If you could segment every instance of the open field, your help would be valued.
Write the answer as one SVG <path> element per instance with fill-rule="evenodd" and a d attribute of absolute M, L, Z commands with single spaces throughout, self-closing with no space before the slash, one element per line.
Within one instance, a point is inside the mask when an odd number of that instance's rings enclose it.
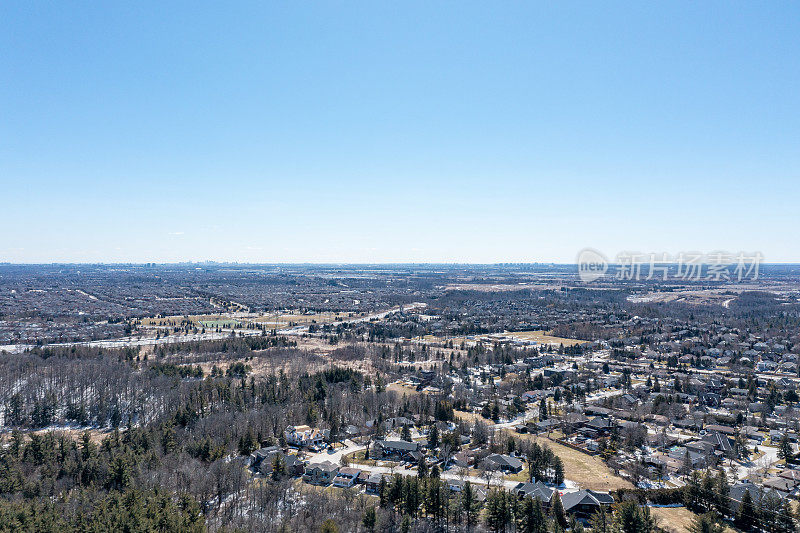
<path fill-rule="evenodd" d="M 415 396 L 421 393 L 414 388 L 400 383 L 395 382 L 390 384 L 386 387 L 388 391 L 393 391 L 400 395 Z"/>
<path fill-rule="evenodd" d="M 142 324 L 146 326 L 165 326 L 173 324 L 179 325 L 185 321 L 190 322 L 198 326 L 213 327 L 229 327 L 233 322 L 240 326 L 244 323 L 252 323 L 278 329 L 299 325 L 322 324 L 328 324 L 340 321 L 359 319 L 365 317 L 366 313 L 338 312 L 325 312 L 309 314 L 299 312 L 295 313 L 289 312 L 282 313 L 256 314 L 247 313 L 215 314 L 176 316 L 168 316 L 161 318 L 142 318 Z"/>
<path fill-rule="evenodd" d="M 51 428 L 53 427 L 23 432 L 22 435 L 23 442 L 29 442 L 31 434 L 42 435 L 52 432 L 57 438 L 63 436 L 73 441 L 78 442 L 82 440 L 84 433 L 88 432 L 92 443 L 98 445 L 107 437 L 112 434 L 112 430 L 102 429 L 78 429 L 69 427 L 59 428 Z M 0 443 L 5 444 L 9 442 L 12 435 L 11 430 L 0 434 Z"/>
<path fill-rule="evenodd" d="M 493 426 L 494 422 L 491 420 L 483 418 L 480 414 L 476 413 L 455 410 L 453 415 L 457 418 L 467 422 L 472 423 L 479 421 L 483 422 L 489 426 Z"/>
<path fill-rule="evenodd" d="M 487 292 L 502 292 L 526 290 L 560 290 L 563 285 L 558 283 L 536 282 L 522 282 L 513 284 L 505 283 L 486 284 L 480 283 L 456 283 L 445 286 L 445 290 L 451 291 L 455 290 Z"/>
<path fill-rule="evenodd" d="M 650 510 L 652 516 L 656 517 L 658 527 L 669 533 L 686 533 L 690 531 L 690 527 L 693 521 L 698 515 L 684 507 L 651 507 Z M 725 533 L 736 533 L 737 530 L 727 524 L 725 528 Z"/>
<path fill-rule="evenodd" d="M 516 434 L 509 430 L 502 430 L 518 438 L 536 441 L 551 448 L 556 455 L 561 458 L 564 464 L 566 478 L 577 483 L 580 487 L 605 492 L 623 488 L 634 488 L 630 482 L 614 474 L 606 464 L 598 456 L 591 456 L 558 443 L 549 439 L 523 434 Z"/>
<path fill-rule="evenodd" d="M 566 478 L 577 483 L 581 487 L 601 491 L 609 491 L 621 488 L 632 488 L 633 486 L 630 482 L 614 474 L 608 466 L 597 456 L 591 456 L 573 449 L 547 438 L 526 434 L 520 434 L 508 429 L 500 429 L 516 439 L 532 440 L 550 447 L 556 455 L 560 457 L 564 463 Z M 495 424 L 490 420 L 486 420 L 478 414 L 459 411 L 455 411 L 455 416 L 463 420 L 471 422 L 479 419 L 491 427 Z"/>
<path fill-rule="evenodd" d="M 531 341 L 543 344 L 562 344 L 565 346 L 569 346 L 586 343 L 587 341 L 557 337 L 550 335 L 544 331 L 537 330 L 533 331 L 509 332 L 502 333 L 502 336 L 511 339 L 530 342 Z"/>
<path fill-rule="evenodd" d="M 243 324 L 237 320 L 233 319 L 217 319 L 213 320 L 203 320 L 199 321 L 199 324 L 207 328 L 230 328 L 239 327 Z"/>
<path fill-rule="evenodd" d="M 697 515 L 684 507 L 650 507 L 651 515 L 656 518 L 658 526 L 669 533 L 687 533 L 692 522 Z"/>

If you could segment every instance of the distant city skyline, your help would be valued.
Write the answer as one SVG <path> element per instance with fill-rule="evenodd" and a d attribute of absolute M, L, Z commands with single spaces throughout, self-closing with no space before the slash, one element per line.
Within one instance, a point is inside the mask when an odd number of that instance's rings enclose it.
<path fill-rule="evenodd" d="M 765 263 L 800 263 L 800 53 L 800 4 L 730 2 L 501 4 L 353 3 L 197 5 L 193 3 L 89 5 L 17 2 L 0 4 L 0 206 L 5 226 L 0 236 L 0 263 L 148 263 L 213 261 L 248 263 L 574 263 L 579 250 L 590 246 L 611 257 L 620 252 L 761 252 Z"/>

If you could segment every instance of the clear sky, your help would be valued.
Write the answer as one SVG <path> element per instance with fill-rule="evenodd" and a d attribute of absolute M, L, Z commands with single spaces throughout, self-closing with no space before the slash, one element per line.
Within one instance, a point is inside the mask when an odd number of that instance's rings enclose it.
<path fill-rule="evenodd" d="M 89 262 L 215 260 L 251 262 L 573 262 L 579 249 L 589 246 L 605 252 L 762 251 L 767 262 L 800 262 L 800 3 L 794 2 L 312 2 L 128 2 L 0 2 L 0 262 Z"/>

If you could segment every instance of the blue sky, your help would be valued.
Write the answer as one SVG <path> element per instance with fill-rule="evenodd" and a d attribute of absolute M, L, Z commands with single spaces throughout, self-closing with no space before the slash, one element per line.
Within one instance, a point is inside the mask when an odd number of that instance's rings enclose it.
<path fill-rule="evenodd" d="M 264 262 L 463 262 L 574 261 L 579 249 L 589 246 L 605 252 L 761 251 L 768 262 L 800 262 L 800 4 L 788 2 L 579 2 L 422 2 L 143 3 L 3 2 L 0 6 L 0 205 L 5 223 L 0 239 L 0 262 L 87 262 L 217 260 Z"/>

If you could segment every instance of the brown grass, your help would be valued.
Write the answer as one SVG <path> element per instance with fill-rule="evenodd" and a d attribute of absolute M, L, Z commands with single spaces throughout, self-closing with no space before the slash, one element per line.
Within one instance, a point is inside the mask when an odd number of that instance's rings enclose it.
<path fill-rule="evenodd" d="M 589 342 L 575 339 L 563 338 L 550 335 L 548 332 L 537 330 L 535 331 L 528 331 L 504 333 L 504 336 L 524 341 L 534 341 L 543 344 L 562 344 L 565 346 L 570 346 Z"/>
<path fill-rule="evenodd" d="M 484 418 L 478 413 L 475 413 L 455 410 L 454 413 L 455 417 L 467 422 L 472 423 L 477 421 L 481 421 L 489 426 L 493 426 L 495 424 L 492 420 Z"/>
<path fill-rule="evenodd" d="M 650 508 L 651 515 L 657 519 L 657 523 L 660 528 L 669 533 L 687 533 L 692 522 L 697 515 L 684 507 L 675 507 L 671 508 L 657 507 Z"/>
<path fill-rule="evenodd" d="M 670 508 L 658 507 L 651 507 L 650 510 L 652 516 L 656 517 L 658 527 L 669 533 L 688 533 L 693 520 L 699 515 L 683 507 L 674 507 Z M 725 533 L 735 533 L 738 531 L 727 524 L 725 528 Z"/>
<path fill-rule="evenodd" d="M 396 392 L 400 396 L 406 395 L 410 397 L 415 396 L 421 394 L 415 388 L 395 382 L 390 384 L 386 387 L 387 391 L 392 391 Z"/>
<path fill-rule="evenodd" d="M 614 474 L 608 466 L 597 456 L 591 456 L 568 447 L 547 438 L 524 434 L 520 434 L 504 429 L 507 433 L 515 436 L 515 438 L 533 440 L 541 444 L 547 445 L 563 461 L 566 478 L 577 483 L 580 487 L 605 492 L 623 488 L 634 488 L 630 482 Z"/>

